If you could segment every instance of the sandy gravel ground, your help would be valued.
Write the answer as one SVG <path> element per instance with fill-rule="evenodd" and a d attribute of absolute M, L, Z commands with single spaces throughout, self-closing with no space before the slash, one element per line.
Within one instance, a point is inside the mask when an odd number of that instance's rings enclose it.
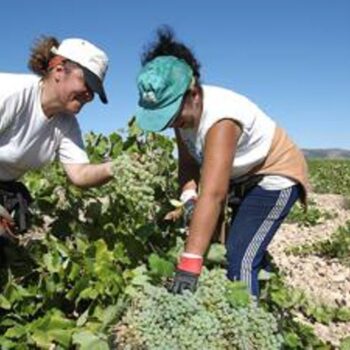
<path fill-rule="evenodd" d="M 272 254 L 277 265 L 285 275 L 285 281 L 290 286 L 304 291 L 307 296 L 318 303 L 323 303 L 334 307 L 345 306 L 350 308 L 350 268 L 341 264 L 336 260 L 326 260 L 313 255 L 309 255 L 305 257 L 295 256 L 286 254 L 285 250 L 290 247 L 297 246 L 323 240 L 331 236 L 339 226 L 344 225 L 347 220 L 350 220 L 350 211 L 342 196 L 330 194 L 311 194 L 311 198 L 320 210 L 329 212 L 336 215 L 330 219 L 326 220 L 315 226 L 309 227 L 300 227 L 296 224 L 291 224 L 287 223 L 283 224 L 270 246 L 269 251 Z M 350 336 L 350 322 L 345 323 L 332 323 L 326 326 L 322 324 L 318 323 L 311 324 L 318 336 L 325 341 L 329 341 L 336 346 L 339 345 L 339 341 L 346 336 Z M 307 320 L 303 319 L 302 315 L 297 315 L 302 321 L 310 324 Z"/>

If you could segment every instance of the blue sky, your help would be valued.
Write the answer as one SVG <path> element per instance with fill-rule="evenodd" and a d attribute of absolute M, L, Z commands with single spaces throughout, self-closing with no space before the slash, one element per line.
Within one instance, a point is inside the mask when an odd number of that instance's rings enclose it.
<path fill-rule="evenodd" d="M 60 40 L 69 37 L 79 37 L 87 39 L 104 49 L 109 55 L 110 65 L 105 84 L 110 103 L 106 106 L 101 104 L 98 99 L 84 108 L 78 117 L 83 132 L 93 131 L 108 134 L 125 126 L 135 110 L 137 99 L 135 79 L 140 67 L 140 56 L 145 46 L 153 39 L 158 26 L 164 24 L 172 26 L 178 38 L 192 47 L 202 65 L 202 83 L 218 85 L 232 89 L 249 97 L 285 128 L 299 146 L 305 148 L 328 148 L 333 147 L 350 149 L 350 1 L 346 0 L 214 0 L 178 0 L 173 2 L 162 0 L 136 1 L 98 0 L 63 0 L 52 2 L 45 0 L 12 0 L 2 2 L 0 16 L 0 39 L 1 45 L 0 70 L 7 72 L 27 72 L 27 61 L 33 40 L 43 34 L 56 36 Z"/>

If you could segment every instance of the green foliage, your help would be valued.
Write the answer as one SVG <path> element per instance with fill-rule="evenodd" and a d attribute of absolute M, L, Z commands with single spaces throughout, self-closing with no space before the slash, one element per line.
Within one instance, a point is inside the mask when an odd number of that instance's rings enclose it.
<path fill-rule="evenodd" d="M 242 285 L 229 283 L 220 275 L 218 284 L 203 277 L 204 285 L 187 305 L 182 297 L 178 297 L 179 311 L 172 296 L 163 289 L 149 286 L 149 283 L 161 284 L 172 275 L 175 261 L 182 246 L 179 224 L 166 222 L 162 219 L 171 208 L 170 200 L 177 197 L 176 175 L 177 163 L 173 156 L 175 143 L 162 135 L 140 133 L 135 124 L 130 124 L 128 132 L 105 136 L 92 133 L 86 135 L 86 148 L 93 163 L 112 158 L 115 162 L 116 179 L 101 187 L 82 191 L 69 184 L 61 167 L 55 164 L 41 171 L 32 172 L 24 178 L 35 200 L 33 207 L 35 230 L 21 239 L 21 245 L 5 247 L 10 265 L 0 271 L 0 343 L 2 349 L 54 348 L 58 349 L 107 349 L 110 326 L 120 321 L 130 298 L 142 298 L 141 288 L 147 285 L 142 293 L 151 293 L 149 303 L 160 296 L 175 308 L 163 315 L 182 318 L 180 310 L 199 310 L 190 318 L 198 328 L 191 339 L 187 328 L 183 330 L 189 341 L 197 339 L 208 346 L 224 349 L 230 339 L 233 345 L 242 348 L 275 348 L 280 340 L 276 334 L 272 335 L 275 324 L 273 317 L 252 304 Z M 298 309 L 309 319 L 325 323 L 336 320 L 341 321 L 349 320 L 347 309 L 332 310 L 308 303 L 296 292 L 290 294 L 283 285 L 271 281 L 265 296 L 265 308 L 274 314 L 278 321 L 285 349 L 327 349 L 314 335 L 311 330 L 294 319 L 293 310 Z M 348 162 L 310 162 L 312 181 L 317 191 L 349 194 Z M 344 228 L 338 239 L 333 239 L 326 251 L 345 261 L 349 255 L 348 228 Z M 225 253 L 222 246 L 212 246 L 206 260 L 214 270 L 207 276 L 217 276 L 216 267 L 225 265 Z M 312 208 L 307 217 L 296 208 L 295 220 L 306 225 L 318 224 L 329 215 Z M 226 325 L 222 333 L 212 334 L 222 324 Z M 263 339 L 258 338 L 262 331 L 270 334 Z M 153 318 L 165 321 L 158 312 Z M 224 285 L 226 293 L 218 295 Z M 199 298 L 210 303 L 198 303 Z M 275 343 L 268 343 L 272 339 L 277 339 Z M 344 350 L 348 341 L 344 340 Z M 188 329 L 195 327 L 190 323 Z"/>
<path fill-rule="evenodd" d="M 322 223 L 326 220 L 328 220 L 334 217 L 334 215 L 326 211 L 321 210 L 316 207 L 314 202 L 310 201 L 308 204 L 308 209 L 307 211 L 298 203 L 295 204 L 292 209 L 288 215 L 286 222 L 292 223 L 296 223 L 300 226 L 307 226 L 305 227 L 315 226 Z"/>
<path fill-rule="evenodd" d="M 344 264 L 350 266 L 350 222 L 347 222 L 345 226 L 339 227 L 335 233 L 327 240 L 319 241 L 311 244 L 307 244 L 291 248 L 289 252 L 295 255 L 305 256 L 311 254 L 321 256 L 330 259 L 336 258 Z"/>
<path fill-rule="evenodd" d="M 345 338 L 344 338 L 341 343 L 340 346 L 340 350 L 350 350 L 350 336 Z"/>
<path fill-rule="evenodd" d="M 313 159 L 308 161 L 309 170 L 310 176 L 310 180 L 314 191 L 318 193 L 329 193 L 340 194 L 348 196 L 350 193 L 350 160 L 335 160 Z"/>
<path fill-rule="evenodd" d="M 48 349 L 55 345 L 68 349 L 75 344 L 82 349 L 103 349 L 107 347 L 108 327 L 119 318 L 125 304 L 124 290 L 134 275 L 134 270 L 141 264 L 149 261 L 154 275 L 165 272 L 169 275 L 171 267 L 162 260 L 161 253 L 175 245 L 177 231 L 175 226 L 162 221 L 164 215 L 170 208 L 169 200 L 175 196 L 175 181 L 176 163 L 173 157 L 173 141 L 159 135 L 142 135 L 132 125 L 129 134 L 123 137 L 113 133 L 108 137 L 91 134 L 87 135 L 87 149 L 92 160 L 101 161 L 106 156 L 116 159 L 119 167 L 116 179 L 103 187 L 82 191 L 70 185 L 59 167 L 55 165 L 42 171 L 29 174 L 25 179 L 35 200 L 34 207 L 34 222 L 38 225 L 37 232 L 22 238 L 21 245 L 7 247 L 9 267 L 0 271 L 1 290 L 0 299 L 0 342 L 7 349 L 25 348 L 29 346 Z M 159 250 L 157 257 L 151 255 Z"/>
<path fill-rule="evenodd" d="M 281 275 L 273 274 L 271 278 L 267 281 L 260 300 L 262 305 L 268 310 L 273 313 L 278 321 L 284 340 L 284 349 L 331 349 L 335 348 L 331 344 L 322 342 L 314 333 L 311 327 L 299 321 L 297 315 L 302 314 L 305 320 L 308 320 L 311 324 L 315 322 L 321 323 L 327 325 L 333 322 L 341 323 L 350 321 L 350 309 L 343 307 L 332 307 L 320 303 L 316 300 L 308 298 L 302 291 L 286 286 Z"/>
<path fill-rule="evenodd" d="M 132 298 L 131 305 L 116 330 L 115 348 L 120 349 L 147 349 L 188 350 L 200 347 L 207 349 L 281 349 L 282 340 L 277 331 L 277 324 L 273 316 L 257 306 L 251 299 L 240 283 L 228 281 L 223 270 L 216 269 L 209 272 L 205 270 L 202 274 L 197 292 L 193 294 L 187 291 L 182 295 L 174 295 L 170 293 L 163 287 L 156 287 L 146 283 Z"/>
<path fill-rule="evenodd" d="M 307 297 L 303 292 L 285 285 L 281 276 L 277 274 L 273 274 L 271 278 L 265 283 L 260 300 L 262 306 L 276 317 L 278 323 L 283 336 L 285 349 L 296 349 L 300 350 L 309 349 L 322 349 L 326 350 L 334 348 L 329 344 L 323 343 L 314 333 L 311 327 L 300 322 L 296 319 L 296 314 L 301 314 L 312 323 L 317 322 L 327 325 L 331 322 L 350 322 L 350 310 L 347 308 L 336 308 L 321 304 Z"/>

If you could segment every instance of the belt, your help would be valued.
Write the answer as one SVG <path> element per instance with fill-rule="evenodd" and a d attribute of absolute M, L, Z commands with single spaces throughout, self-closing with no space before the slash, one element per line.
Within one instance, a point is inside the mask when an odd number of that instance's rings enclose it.
<path fill-rule="evenodd" d="M 231 180 L 229 185 L 228 196 L 228 205 L 231 206 L 236 206 L 240 204 L 245 195 L 263 179 L 264 175 L 253 175 L 251 176 L 247 176 L 237 180 Z"/>

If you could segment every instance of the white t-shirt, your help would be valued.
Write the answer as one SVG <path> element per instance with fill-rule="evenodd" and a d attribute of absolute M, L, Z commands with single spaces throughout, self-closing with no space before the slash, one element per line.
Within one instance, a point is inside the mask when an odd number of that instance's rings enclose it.
<path fill-rule="evenodd" d="M 236 152 L 232 166 L 231 175 L 231 179 L 236 179 L 245 175 L 257 165 L 263 162 L 267 155 L 270 149 L 276 127 L 276 123 L 252 102 L 245 97 L 230 90 L 214 86 L 203 85 L 203 109 L 198 129 L 180 129 L 180 134 L 190 153 L 197 160 L 198 164 L 202 164 L 206 136 L 209 130 L 214 124 L 220 120 L 229 118 L 235 120 L 241 126 L 242 132 L 238 141 Z M 270 190 L 282 189 L 292 186 L 295 182 L 288 178 L 280 176 L 265 176 L 259 185 Z"/>
<path fill-rule="evenodd" d="M 48 118 L 44 114 L 41 104 L 41 83 L 40 78 L 34 75 L 0 73 L 0 181 L 16 180 L 29 170 L 39 168 L 57 158 L 61 163 L 79 164 L 90 163 L 84 148 L 81 132 L 75 115 L 61 114 Z"/>

